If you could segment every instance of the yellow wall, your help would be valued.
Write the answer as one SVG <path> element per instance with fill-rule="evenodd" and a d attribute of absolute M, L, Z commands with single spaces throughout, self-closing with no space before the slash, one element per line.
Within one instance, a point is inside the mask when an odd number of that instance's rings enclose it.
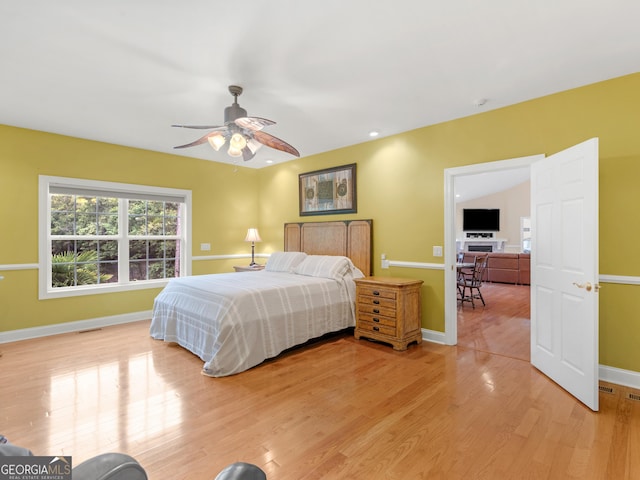
<path fill-rule="evenodd" d="M 640 176 L 640 74 L 634 74 L 503 108 L 275 166 L 260 171 L 261 204 L 260 229 L 271 226 L 281 242 L 283 222 L 298 219 L 297 175 L 302 172 L 357 162 L 358 214 L 315 217 L 318 221 L 339 218 L 373 218 L 374 269 L 377 275 L 403 276 L 423 279 L 423 328 L 444 332 L 444 271 L 400 268 L 379 269 L 379 257 L 383 253 L 393 260 L 433 263 L 442 263 L 442 258 L 432 256 L 432 246 L 444 244 L 444 169 L 459 166 L 538 154 L 552 154 L 593 137 L 600 138 L 600 274 L 640 276 L 640 256 L 629 254 L 629 242 L 640 237 L 640 223 L 636 209 L 640 202 L 640 189 L 636 183 Z M 638 291 L 638 286 L 606 284 L 600 292 L 600 363 L 640 372 L 640 324 L 637 320 L 634 298 Z"/>
<path fill-rule="evenodd" d="M 38 263 L 38 175 L 49 175 L 168 187 L 191 190 L 193 206 L 193 255 L 244 254 L 250 252 L 243 240 L 247 228 L 257 224 L 258 179 L 256 170 L 101 143 L 4 126 L 0 126 L 0 218 L 3 224 L 0 239 L 0 265 Z M 38 301 L 38 270 L 0 271 L 5 278 L 0 284 L 0 331 L 6 331 L 149 310 L 158 289 L 140 290 L 132 292 L 104 294 Z M 213 272 L 231 270 L 229 262 L 202 261 L 193 263 L 193 273 Z M 211 243 L 211 252 L 199 252 L 199 243 Z"/>
<path fill-rule="evenodd" d="M 258 253 L 282 249 L 284 222 L 310 219 L 298 216 L 298 173 L 357 162 L 358 214 L 334 216 L 315 216 L 314 220 L 373 218 L 374 273 L 423 279 L 423 328 L 444 331 L 444 275 L 442 270 L 395 268 L 380 270 L 378 261 L 382 253 L 395 260 L 441 263 L 443 258 L 432 256 L 431 246 L 444 244 L 444 169 L 459 166 L 544 153 L 551 154 L 592 137 L 600 137 L 600 270 L 601 274 L 640 276 L 640 258 L 629 254 L 629 242 L 640 236 L 640 223 L 635 209 L 640 203 L 640 190 L 635 183 L 640 176 L 640 137 L 639 133 L 640 74 L 634 74 L 473 116 L 258 170 L 238 168 L 221 164 L 0 126 L 0 216 L 4 226 L 0 241 L 0 264 L 37 263 L 37 175 L 42 174 L 164 186 L 193 190 L 193 255 L 206 255 L 195 248 L 204 241 L 213 244 L 211 254 L 247 253 L 247 245 L 242 242 L 247 227 L 257 225 L 264 241 L 256 247 Z M 37 271 L 0 271 L 6 278 L 0 285 L 0 331 L 149 310 L 156 290 L 43 301 L 37 301 Z M 600 363 L 624 369 L 640 371 L 640 332 L 634 300 L 637 286 L 606 284 L 600 292 Z M 228 271 L 232 262 L 194 261 L 193 273 Z"/>

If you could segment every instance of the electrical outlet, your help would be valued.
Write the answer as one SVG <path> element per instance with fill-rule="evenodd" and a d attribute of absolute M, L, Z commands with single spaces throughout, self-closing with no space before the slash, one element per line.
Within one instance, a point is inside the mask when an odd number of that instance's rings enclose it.
<path fill-rule="evenodd" d="M 210 251 L 211 249 L 211 244 L 209 243 L 201 243 L 200 246 L 200 250 L 203 251 Z"/>
<path fill-rule="evenodd" d="M 389 267 L 389 262 L 386 258 L 386 254 L 382 254 L 381 257 L 381 268 L 384 269 L 388 269 Z"/>
<path fill-rule="evenodd" d="M 436 257 L 442 257 L 443 255 L 443 250 L 442 246 L 433 246 L 433 256 Z"/>

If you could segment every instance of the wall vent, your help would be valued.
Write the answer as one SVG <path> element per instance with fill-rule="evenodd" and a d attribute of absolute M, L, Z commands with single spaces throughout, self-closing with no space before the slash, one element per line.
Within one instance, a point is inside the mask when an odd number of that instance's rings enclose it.
<path fill-rule="evenodd" d="M 631 400 L 638 401 L 640 401 L 640 395 L 635 393 L 629 393 L 627 398 Z"/>
<path fill-rule="evenodd" d="M 613 388 L 612 387 L 600 385 L 599 387 L 599 391 L 604 392 L 602 393 L 614 394 L 615 392 Z"/>

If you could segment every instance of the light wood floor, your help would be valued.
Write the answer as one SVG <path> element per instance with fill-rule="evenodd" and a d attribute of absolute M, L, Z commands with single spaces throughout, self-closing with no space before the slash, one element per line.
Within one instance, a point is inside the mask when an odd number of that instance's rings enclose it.
<path fill-rule="evenodd" d="M 482 307 L 482 303 L 477 301 L 474 309 L 468 301 L 462 305 L 458 304 L 458 345 L 482 351 L 530 361 L 530 290 L 529 286 L 485 283 L 481 290 L 485 299 L 486 306 Z"/>
<path fill-rule="evenodd" d="M 253 463 L 266 470 L 269 480 L 332 479 L 617 479 L 640 478 L 640 401 L 628 399 L 629 389 L 613 385 L 613 393 L 600 393 L 601 412 L 593 413 L 511 351 L 511 344 L 494 354 L 488 351 L 501 342 L 499 333 L 486 334 L 497 326 L 462 328 L 461 346 L 451 347 L 424 342 L 400 353 L 380 344 L 341 335 L 288 353 L 240 375 L 216 379 L 200 375 L 202 361 L 186 351 L 149 338 L 147 321 L 97 330 L 0 345 L 0 431 L 12 442 L 44 455 L 72 455 L 74 465 L 96 454 L 112 451 L 126 452 L 138 459 L 153 480 L 212 479 L 225 466 L 238 460 Z M 510 322 L 523 323 L 520 313 L 496 313 L 493 319 L 504 327 Z M 490 296 L 492 306 L 512 295 L 513 291 L 497 289 Z M 466 305 L 460 322 L 470 323 L 472 316 L 484 317 Z"/>

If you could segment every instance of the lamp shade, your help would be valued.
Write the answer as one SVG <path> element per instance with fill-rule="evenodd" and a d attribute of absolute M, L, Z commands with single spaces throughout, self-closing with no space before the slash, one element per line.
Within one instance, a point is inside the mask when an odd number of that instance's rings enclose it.
<path fill-rule="evenodd" d="M 247 141 L 244 136 L 238 133 L 236 133 L 231 137 L 230 142 L 230 148 L 235 148 L 233 149 L 241 150 L 246 147 L 247 143 Z"/>
<path fill-rule="evenodd" d="M 226 141 L 224 135 L 217 133 L 219 134 L 212 135 L 208 137 L 208 141 L 211 146 L 218 152 L 219 148 L 223 146 Z"/>
<path fill-rule="evenodd" d="M 249 228 L 247 232 L 247 234 L 244 240 L 246 242 L 260 242 L 262 241 L 258 232 L 258 229 L 254 228 Z"/>
<path fill-rule="evenodd" d="M 234 148 L 230 146 L 227 152 L 231 157 L 239 157 L 242 155 L 242 151 L 238 149 Z"/>

